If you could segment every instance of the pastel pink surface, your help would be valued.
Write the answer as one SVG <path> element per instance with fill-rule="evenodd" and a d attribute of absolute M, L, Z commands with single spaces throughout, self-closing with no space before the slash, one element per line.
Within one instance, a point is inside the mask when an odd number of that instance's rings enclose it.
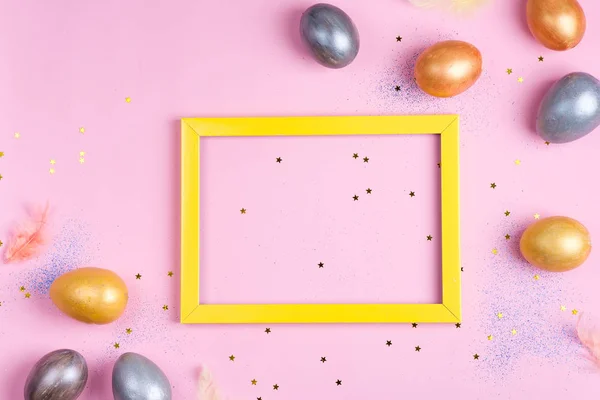
<path fill-rule="evenodd" d="M 23 216 L 24 205 L 48 201 L 55 206 L 54 224 L 57 231 L 66 221 L 76 219 L 87 227 L 77 234 L 91 236 L 87 264 L 113 269 L 125 279 L 132 299 L 123 318 L 109 326 L 88 326 L 62 316 L 41 292 L 26 300 L 19 288 L 45 260 L 0 267 L 0 398 L 20 398 L 27 373 L 38 357 L 57 348 L 73 348 L 86 356 L 90 369 L 89 385 L 80 399 L 106 399 L 111 397 L 110 374 L 114 360 L 123 352 L 136 351 L 152 359 L 165 371 L 173 386 L 174 399 L 195 399 L 199 365 L 209 366 L 223 393 L 233 399 L 332 399 L 461 397 L 471 399 L 569 398 L 594 399 L 600 395 L 598 371 L 588 371 L 583 352 L 573 337 L 576 317 L 560 308 L 587 310 L 600 305 L 598 257 L 594 251 L 584 266 L 559 278 L 543 274 L 537 283 L 532 278 L 536 272 L 515 260 L 514 245 L 534 214 L 567 215 L 583 222 L 595 238 L 600 230 L 594 163 L 600 143 L 598 132 L 566 146 L 547 146 L 531 131 L 538 102 L 550 84 L 567 73 L 581 70 L 600 77 L 596 47 L 600 36 L 600 5 L 591 0 L 580 0 L 588 18 L 588 29 L 580 46 L 565 53 L 550 52 L 533 40 L 524 23 L 524 1 L 496 1 L 468 17 L 415 9 L 398 0 L 383 0 L 376 4 L 343 0 L 334 3 L 351 15 L 361 34 L 361 50 L 355 62 L 343 70 L 328 70 L 315 63 L 301 47 L 297 35 L 299 16 L 312 2 L 259 0 L 250 2 L 53 1 L 9 0 L 0 3 L 0 84 L 0 152 L 1 235 Z M 178 324 L 179 176 L 179 118 L 197 116 L 354 115 L 424 114 L 457 112 L 461 117 L 461 216 L 463 267 L 463 324 L 460 330 L 451 325 L 340 325 L 271 326 L 271 334 L 264 333 L 266 326 L 185 326 Z M 407 270 L 424 290 L 413 290 L 401 282 L 380 282 L 355 265 L 350 271 L 361 274 L 336 283 L 336 257 L 351 257 L 339 251 L 294 253 L 294 244 L 280 236 L 271 238 L 279 247 L 267 256 L 287 251 L 308 273 L 274 271 L 281 290 L 264 294 L 263 266 L 245 265 L 246 275 L 256 267 L 255 285 L 234 284 L 207 288 L 207 301 L 255 300 L 322 301 L 405 300 L 431 300 L 435 253 L 418 254 L 426 230 L 434 229 L 435 156 L 409 157 L 416 166 L 428 165 L 408 176 L 398 177 L 394 167 L 409 170 L 391 157 L 394 140 L 377 142 L 357 138 L 355 142 L 337 141 L 327 145 L 329 159 L 309 141 L 297 151 L 296 144 L 266 142 L 257 171 L 269 171 L 269 178 L 282 185 L 287 173 L 310 184 L 293 159 L 307 153 L 344 173 L 323 191 L 341 199 L 321 204 L 327 210 L 340 203 L 332 234 L 344 227 L 337 219 L 362 207 L 357 220 L 363 228 L 371 216 L 379 226 L 352 232 L 377 252 L 392 242 L 372 243 L 375 230 L 408 235 L 390 252 L 406 254 L 431 270 Z M 478 47 L 484 56 L 484 75 L 471 90 L 453 99 L 434 99 L 414 90 L 410 69 L 418 52 L 437 41 L 452 38 L 469 41 Z M 493 318 L 503 307 L 526 310 L 551 294 L 558 299 L 531 318 L 554 334 L 558 343 L 573 341 L 573 360 L 557 355 L 532 353 L 527 346 L 513 348 L 504 367 L 493 370 L 495 346 L 538 334 L 535 326 L 517 326 L 518 336 L 508 334 L 516 320 L 507 312 L 500 325 Z M 259 228 L 268 203 L 245 182 L 248 199 L 225 199 L 209 217 L 234 221 L 211 229 L 273 235 Z M 410 184 L 418 186 L 412 229 L 385 224 L 382 214 Z M 352 202 L 350 197 L 366 185 L 385 184 L 397 179 L 415 180 L 399 186 L 373 187 L 372 197 Z M 316 239 L 309 226 L 288 233 L 301 244 L 324 243 L 323 230 Z M 347 153 L 364 151 L 374 162 L 357 167 Z M 347 290 L 365 279 L 378 286 L 359 293 Z M 485 305 L 498 293 L 512 294 L 495 308 Z M 237 156 L 229 164 L 234 172 L 236 159 L 258 162 L 259 154 Z M 245 143 L 237 142 L 209 153 L 214 157 Z M 285 199 L 303 191 L 289 181 Z M 214 262 L 206 272 L 225 282 Z M 377 273 L 392 273 L 392 264 L 381 263 Z M 512 284 L 497 280 L 502 265 Z M 231 272 L 245 267 L 230 255 Z M 212 186 L 224 193 L 215 170 Z M 418 149 L 434 149 L 433 144 L 407 144 Z M 273 159 L 276 149 L 285 162 L 276 166 Z M 297 214 L 286 214 L 290 223 L 301 223 Z M 323 271 L 311 269 L 321 260 L 327 265 Z M 55 174 L 49 174 L 50 159 L 56 159 Z M 323 280 L 305 275 L 325 272 Z M 412 199 L 399 196 L 401 208 Z M 85 163 L 79 164 L 80 152 L 85 151 Z M 306 281 L 315 285 L 302 292 Z M 496 339 L 486 340 L 492 329 Z M 250 257 L 255 265 L 261 254 Z M 234 208 L 230 218 L 224 208 Z"/>

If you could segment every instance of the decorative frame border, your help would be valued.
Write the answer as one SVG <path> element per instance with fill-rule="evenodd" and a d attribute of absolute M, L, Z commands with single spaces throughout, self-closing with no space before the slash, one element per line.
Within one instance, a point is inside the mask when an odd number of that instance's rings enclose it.
<path fill-rule="evenodd" d="M 185 118 L 181 120 L 181 289 L 180 322 L 188 324 L 261 323 L 404 323 L 411 322 L 434 323 L 455 323 L 461 321 L 459 194 L 459 120 L 457 115 L 432 115 L 428 116 L 366 116 L 310 117 L 238 118 Z M 199 227 L 199 198 L 200 138 L 214 136 L 308 136 L 331 135 L 392 135 L 396 134 L 439 134 L 441 138 L 441 183 L 442 303 L 434 304 L 199 304 Z"/>

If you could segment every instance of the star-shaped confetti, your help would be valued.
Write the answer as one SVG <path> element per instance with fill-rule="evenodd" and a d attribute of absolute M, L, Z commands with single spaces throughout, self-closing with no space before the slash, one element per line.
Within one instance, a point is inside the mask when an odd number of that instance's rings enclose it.
<path fill-rule="evenodd" d="M 278 390 L 279 389 L 279 385 L 278 384 L 274 384 L 273 386 L 273 390 Z"/>
<path fill-rule="evenodd" d="M 523 83 L 524 80 L 523 77 L 520 77 L 517 79 L 518 83 Z"/>
<path fill-rule="evenodd" d="M 120 348 L 120 344 L 117 342 L 116 341 L 113 345 L 113 346 L 115 349 L 119 349 Z"/>
<path fill-rule="evenodd" d="M 55 159 L 51 159 L 50 162 L 51 165 L 55 165 L 56 163 Z"/>
<path fill-rule="evenodd" d="M 460 268 L 461 272 L 464 272 L 464 267 L 462 267 Z"/>
<path fill-rule="evenodd" d="M 521 165 L 521 160 L 519 159 L 517 159 L 514 161 L 515 165 Z"/>
<path fill-rule="evenodd" d="M 277 163 L 281 163 L 282 162 L 282 158 L 281 157 L 277 157 L 276 160 Z"/>
<path fill-rule="evenodd" d="M 415 192 L 413 191 L 412 190 L 409 194 L 410 197 L 414 197 L 415 196 Z"/>
<path fill-rule="evenodd" d="M 241 208 L 243 209 L 240 209 L 240 213 L 242 214 L 246 214 L 246 210 L 247 211 L 245 208 Z"/>
<path fill-rule="evenodd" d="M 327 361 L 326 358 L 327 357 L 321 357 L 320 360 L 323 364 L 324 363 Z"/>
<path fill-rule="evenodd" d="M 513 328 L 511 331 L 511 333 L 513 336 L 517 334 L 517 330 Z"/>
<path fill-rule="evenodd" d="M 19 132 L 15 132 L 14 134 L 14 138 L 19 139 L 21 135 L 20 134 Z"/>
<path fill-rule="evenodd" d="M 503 317 L 503 313 L 499 312 L 501 313 L 497 313 L 497 315 L 498 319 L 502 319 Z"/>
<path fill-rule="evenodd" d="M 354 201 L 358 201 L 359 197 L 360 196 L 354 195 L 353 198 Z"/>
<path fill-rule="evenodd" d="M 257 383 L 257 381 L 258 380 L 255 379 L 251 380 L 251 384 L 254 385 L 258 384 Z"/>
<path fill-rule="evenodd" d="M 0 247 L 2 247 L 3 243 L 0 239 Z"/>
<path fill-rule="evenodd" d="M 131 102 L 131 98 L 130 97 L 126 97 L 125 100 L 126 103 L 130 103 Z"/>
<path fill-rule="evenodd" d="M 510 215 L 510 211 L 507 210 L 504 212 L 505 216 L 509 216 Z"/>
<path fill-rule="evenodd" d="M 561 305 L 560 308 L 561 311 L 566 311 L 567 307 L 563 305 Z"/>
<path fill-rule="evenodd" d="M 5 153 L 1 151 L 0 152 L 0 158 L 4 157 Z"/>
<path fill-rule="evenodd" d="M 84 157 L 85 155 L 85 151 L 80 151 L 79 154 L 80 157 Z"/>
<path fill-rule="evenodd" d="M 478 354 L 474 354 L 473 357 L 475 360 L 478 360 L 480 356 Z"/>
<path fill-rule="evenodd" d="M 22 292 L 23 292 L 27 289 L 23 286 L 22 286 L 18 289 Z"/>
<path fill-rule="evenodd" d="M 401 36 L 397 36 L 396 39 L 397 42 L 401 42 L 402 41 L 402 37 Z"/>
<path fill-rule="evenodd" d="M 372 189 L 368 188 L 367 187 L 366 192 L 367 194 L 371 194 L 372 193 Z"/>
<path fill-rule="evenodd" d="M 142 275 L 138 273 L 138 274 L 135 275 L 136 280 L 140 280 L 142 276 Z"/>
<path fill-rule="evenodd" d="M 235 356 L 234 355 L 230 355 L 229 358 L 230 361 L 234 361 L 235 360 Z"/>
<path fill-rule="evenodd" d="M 363 160 L 363 162 L 368 163 L 369 162 L 369 158 L 368 157 L 364 157 Z"/>
<path fill-rule="evenodd" d="M 544 61 L 544 57 L 543 56 L 539 56 L 538 59 L 539 62 L 543 62 Z"/>
<path fill-rule="evenodd" d="M 388 347 L 392 345 L 392 341 L 391 340 L 387 340 L 386 342 L 386 346 L 388 346 Z"/>
<path fill-rule="evenodd" d="M 495 248 L 492 249 L 492 254 L 497 255 L 498 254 L 498 250 Z"/>
<path fill-rule="evenodd" d="M 420 352 L 421 348 L 420 346 L 416 346 L 415 349 L 415 351 Z"/>
<path fill-rule="evenodd" d="M 427 238 L 427 241 L 432 241 L 432 238 L 434 238 L 430 235 L 429 235 L 425 238 Z"/>
<path fill-rule="evenodd" d="M 401 90 L 401 87 L 399 86 L 395 86 L 395 91 L 397 91 L 397 92 Z"/>
<path fill-rule="evenodd" d="M 269 334 L 270 332 L 271 334 L 271 329 L 270 328 L 266 328 L 265 331 L 265 333 Z"/>
<path fill-rule="evenodd" d="M 50 174 L 54 174 L 55 173 L 55 169 L 54 168 L 50 168 L 49 171 Z"/>
<path fill-rule="evenodd" d="M 262 400 L 262 397 L 257 397 L 257 400 Z"/>
<path fill-rule="evenodd" d="M 507 74 L 509 75 L 513 73 L 513 70 L 511 68 L 507 68 L 506 71 Z"/>
<path fill-rule="evenodd" d="M 578 314 L 578 310 L 577 309 L 573 309 L 572 311 L 572 315 L 577 315 Z"/>
<path fill-rule="evenodd" d="M 25 298 L 29 299 L 31 296 L 32 295 L 28 292 L 25 294 Z"/>
<path fill-rule="evenodd" d="M 550 142 L 549 141 L 545 141 L 545 143 L 548 147 L 550 144 Z"/>
<path fill-rule="evenodd" d="M 84 127 L 80 127 L 79 130 L 80 133 L 84 134 L 85 132 L 85 128 Z"/>
<path fill-rule="evenodd" d="M 412 328 L 417 328 L 418 324 L 419 323 L 412 323 Z"/>
<path fill-rule="evenodd" d="M 533 280 L 537 280 L 536 281 L 540 279 L 540 275 L 536 274 L 535 274 L 533 278 L 535 279 Z"/>
<path fill-rule="evenodd" d="M 356 159 L 360 156 L 359 155 L 358 153 L 353 153 L 353 158 Z"/>
<path fill-rule="evenodd" d="M 488 341 L 492 341 L 493 339 L 493 335 L 488 335 L 487 337 Z"/>
<path fill-rule="evenodd" d="M 0 180 L 2 180 L 2 175 L 0 173 Z"/>
<path fill-rule="evenodd" d="M 170 308 L 167 307 L 169 306 L 165 304 L 165 306 L 164 304 L 162 308 L 165 312 L 166 311 Z"/>
<path fill-rule="evenodd" d="M 126 334 L 128 334 L 128 335 L 132 333 L 132 329 L 130 328 L 126 328 Z"/>
<path fill-rule="evenodd" d="M 168 271 L 167 275 L 169 276 L 167 277 L 173 277 L 174 273 L 172 271 Z"/>
<path fill-rule="evenodd" d="M 504 236 L 506 240 L 510 240 L 511 237 L 510 234 L 507 234 Z"/>
<path fill-rule="evenodd" d="M 534 213 L 534 219 L 539 219 L 540 218 L 540 214 L 536 213 L 535 215 Z"/>
<path fill-rule="evenodd" d="M 493 190 L 494 189 L 498 186 L 494 183 L 491 183 L 490 186 Z"/>
<path fill-rule="evenodd" d="M 324 263 L 323 262 L 319 262 L 318 265 L 319 268 L 323 268 L 324 267 Z"/>
<path fill-rule="evenodd" d="M 79 158 L 79 163 L 82 164 L 85 162 L 85 159 L 82 157 Z"/>
<path fill-rule="evenodd" d="M 461 323 L 456 323 L 455 326 L 457 328 L 461 328 Z"/>
<path fill-rule="evenodd" d="M 342 385 L 342 381 L 338 379 L 337 381 L 336 379 L 336 385 L 338 386 Z"/>

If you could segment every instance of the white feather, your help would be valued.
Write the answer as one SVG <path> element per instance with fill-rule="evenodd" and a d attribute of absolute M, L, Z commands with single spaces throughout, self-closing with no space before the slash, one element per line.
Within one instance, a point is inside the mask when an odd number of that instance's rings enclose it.
<path fill-rule="evenodd" d="M 198 385 L 198 400 L 223 400 L 209 370 L 203 367 L 202 368 L 199 376 Z"/>

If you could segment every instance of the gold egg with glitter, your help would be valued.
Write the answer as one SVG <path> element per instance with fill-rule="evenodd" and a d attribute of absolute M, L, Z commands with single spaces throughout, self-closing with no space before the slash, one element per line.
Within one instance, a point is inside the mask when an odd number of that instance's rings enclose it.
<path fill-rule="evenodd" d="M 58 277 L 50 287 L 50 297 L 59 310 L 71 317 L 82 322 L 94 324 L 105 324 L 115 321 L 123 314 L 128 300 L 128 290 L 123 280 L 114 272 L 106 269 L 89 267 L 85 267 L 68 272 Z"/>
<path fill-rule="evenodd" d="M 578 45 L 583 38 L 586 28 L 586 18 L 583 9 L 577 0 L 528 0 L 526 8 L 527 23 L 532 34 L 536 39 L 546 47 L 553 50 L 562 51 L 570 49 Z"/>
<path fill-rule="evenodd" d="M 569 217 L 555 216 L 538 220 L 529 226 L 522 235 L 520 242 L 520 251 L 524 258 L 533 265 L 544 270 L 552 272 L 562 272 L 571 270 L 583 264 L 591 252 L 591 240 L 589 232 L 583 224 Z"/>

